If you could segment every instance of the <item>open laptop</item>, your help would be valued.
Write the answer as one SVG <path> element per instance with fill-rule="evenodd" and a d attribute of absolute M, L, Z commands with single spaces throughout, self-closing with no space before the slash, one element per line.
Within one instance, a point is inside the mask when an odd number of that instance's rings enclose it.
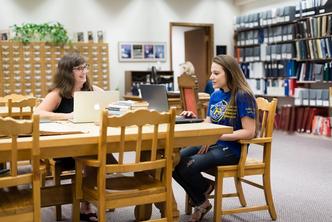
<path fill-rule="evenodd" d="M 73 117 L 72 122 L 76 123 L 93 122 L 99 122 L 100 118 L 100 111 L 105 108 L 110 104 L 114 102 L 119 101 L 120 96 L 118 91 L 80 91 L 74 93 L 74 106 Z"/>
<path fill-rule="evenodd" d="M 164 85 L 155 85 L 157 84 L 150 85 L 146 85 L 142 84 L 144 85 L 140 85 L 141 95 L 143 100 L 147 101 L 149 104 L 149 109 L 153 109 L 160 112 L 165 112 L 169 110 L 168 102 L 167 93 L 166 89 Z M 204 119 L 192 118 L 187 118 L 183 116 L 177 116 L 176 119 L 175 123 L 177 124 L 188 123 L 196 123 L 204 121 L 202 120 Z"/>

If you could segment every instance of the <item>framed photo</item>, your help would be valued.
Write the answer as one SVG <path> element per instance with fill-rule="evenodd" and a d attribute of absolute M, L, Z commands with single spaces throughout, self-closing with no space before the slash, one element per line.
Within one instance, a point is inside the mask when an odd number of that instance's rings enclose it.
<path fill-rule="evenodd" d="M 126 60 L 130 60 L 132 57 L 132 45 L 130 44 L 121 44 L 120 47 L 120 59 L 125 61 Z"/>
<path fill-rule="evenodd" d="M 101 43 L 104 41 L 104 32 L 100 30 L 98 31 L 97 32 L 97 40 L 100 44 Z"/>
<path fill-rule="evenodd" d="M 143 45 L 141 44 L 133 44 L 133 59 L 143 59 Z"/>
<path fill-rule="evenodd" d="M 145 44 L 144 47 L 144 59 L 153 59 L 154 57 L 154 49 L 153 44 Z"/>
<path fill-rule="evenodd" d="M 8 41 L 10 38 L 10 30 L 9 29 L 7 30 L 0 30 L 0 41 Z"/>
<path fill-rule="evenodd" d="M 77 32 L 77 42 L 84 42 L 84 32 Z"/>
<path fill-rule="evenodd" d="M 166 60 L 166 43 L 162 42 L 119 42 L 119 61 L 122 62 L 149 62 L 154 61 L 165 62 Z"/>
<path fill-rule="evenodd" d="M 94 40 L 94 36 L 92 31 L 88 31 L 87 33 L 88 39 L 89 42 L 93 42 Z"/>

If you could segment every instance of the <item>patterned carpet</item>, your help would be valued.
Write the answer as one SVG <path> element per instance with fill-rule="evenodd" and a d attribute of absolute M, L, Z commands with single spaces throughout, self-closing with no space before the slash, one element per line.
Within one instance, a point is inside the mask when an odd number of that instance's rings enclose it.
<path fill-rule="evenodd" d="M 272 189 L 278 218 L 277 221 L 282 222 L 332 222 L 332 139 L 328 139 L 314 136 L 290 135 L 276 130 L 273 137 L 272 156 Z M 259 212 L 245 213 L 234 215 L 228 215 L 223 217 L 223 222 L 241 222 L 248 221 L 255 222 L 272 221 L 267 211 L 261 211 Z M 134 220 L 133 208 L 118 209 L 114 212 L 107 213 L 108 221 L 117 222 L 128 222 Z M 264 199 L 263 193 L 259 189 L 253 188 L 244 185 L 245 196 L 248 204 L 263 203 Z M 173 188 L 181 215 L 180 222 L 185 221 L 190 217 L 184 214 L 184 191 L 174 181 Z M 55 211 L 54 207 L 42 209 L 42 222 L 51 222 L 55 221 Z M 71 221 L 71 205 L 67 205 L 63 207 L 64 221 Z M 229 199 L 224 202 L 225 208 L 239 205 L 238 201 Z M 226 192 L 233 190 L 233 180 L 226 180 L 224 188 Z M 213 211 L 210 211 L 201 222 L 213 221 Z M 251 156 L 255 156 L 259 155 L 259 149 L 252 147 L 249 152 Z M 158 218 L 159 214 L 155 207 L 153 210 L 153 217 Z M 261 181 L 258 177 L 256 181 Z"/>

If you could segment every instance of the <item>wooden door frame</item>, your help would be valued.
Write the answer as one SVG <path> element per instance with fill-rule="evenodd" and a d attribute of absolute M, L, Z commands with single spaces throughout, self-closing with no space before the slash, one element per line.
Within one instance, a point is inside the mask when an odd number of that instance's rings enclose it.
<path fill-rule="evenodd" d="M 208 71 L 205 73 L 209 74 L 210 72 L 210 65 L 212 62 L 213 57 L 214 53 L 214 25 L 210 23 L 193 23 L 175 22 L 170 22 L 170 37 L 169 35 L 170 43 L 170 70 L 172 70 L 173 61 L 172 60 L 172 28 L 175 27 L 187 27 L 200 28 L 204 28 L 208 30 L 208 35 L 209 41 L 207 57 L 208 55 L 208 62 L 207 60 L 208 67 L 206 71 Z"/>

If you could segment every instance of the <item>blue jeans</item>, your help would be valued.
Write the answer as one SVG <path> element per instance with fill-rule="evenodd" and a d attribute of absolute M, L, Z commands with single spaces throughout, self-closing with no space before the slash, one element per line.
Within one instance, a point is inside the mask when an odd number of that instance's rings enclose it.
<path fill-rule="evenodd" d="M 182 186 L 196 206 L 203 204 L 207 200 L 204 194 L 209 188 L 211 182 L 200 173 L 220 165 L 228 165 L 237 164 L 240 157 L 236 155 L 227 147 L 224 147 L 216 144 L 211 146 L 206 154 L 197 154 L 201 147 L 199 146 L 184 148 L 180 151 L 180 162 L 175 168 L 173 172 L 173 178 Z"/>

